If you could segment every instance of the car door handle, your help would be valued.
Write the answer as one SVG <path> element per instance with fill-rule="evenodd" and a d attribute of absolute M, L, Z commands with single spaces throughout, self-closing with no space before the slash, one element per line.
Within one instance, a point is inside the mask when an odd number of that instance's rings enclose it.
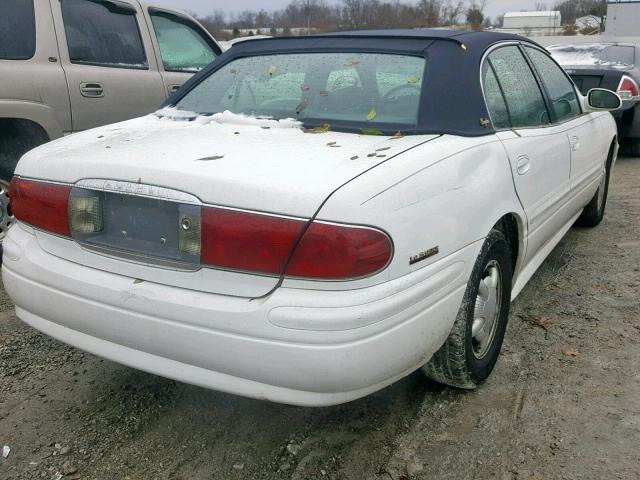
<path fill-rule="evenodd" d="M 98 83 L 80 83 L 80 89 L 81 95 L 88 98 L 99 98 L 104 97 L 104 88 L 102 84 Z"/>
<path fill-rule="evenodd" d="M 182 85 L 173 84 L 175 85 L 169 85 L 167 89 L 169 94 L 170 95 L 174 94 L 177 90 L 178 91 L 181 86 Z"/>
<path fill-rule="evenodd" d="M 579 137 L 575 136 L 574 136 L 572 137 L 571 138 L 571 147 L 572 151 L 577 151 L 580 147 L 580 141 Z"/>
<path fill-rule="evenodd" d="M 530 160 L 528 156 L 526 155 L 521 155 L 517 158 L 516 167 L 517 171 L 519 175 L 523 175 L 527 173 L 529 171 L 530 167 Z"/>

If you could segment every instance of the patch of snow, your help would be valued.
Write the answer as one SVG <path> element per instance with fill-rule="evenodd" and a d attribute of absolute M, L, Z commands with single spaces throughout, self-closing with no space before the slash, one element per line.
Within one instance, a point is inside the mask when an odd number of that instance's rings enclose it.
<path fill-rule="evenodd" d="M 155 112 L 155 115 L 161 118 L 168 118 L 174 120 L 190 120 L 197 124 L 204 125 L 211 123 L 250 126 L 255 126 L 265 128 L 302 128 L 301 122 L 291 118 L 276 120 L 271 118 L 257 117 L 225 111 L 211 115 L 202 115 L 194 112 L 182 110 L 172 107 L 166 107 Z"/>

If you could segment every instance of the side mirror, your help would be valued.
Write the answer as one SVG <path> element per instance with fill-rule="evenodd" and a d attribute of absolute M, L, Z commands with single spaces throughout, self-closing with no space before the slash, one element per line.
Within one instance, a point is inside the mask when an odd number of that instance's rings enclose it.
<path fill-rule="evenodd" d="M 588 91 L 587 96 L 587 104 L 589 108 L 594 111 L 610 111 L 619 109 L 622 105 L 622 101 L 618 94 L 610 90 L 598 88 L 595 88 Z"/>

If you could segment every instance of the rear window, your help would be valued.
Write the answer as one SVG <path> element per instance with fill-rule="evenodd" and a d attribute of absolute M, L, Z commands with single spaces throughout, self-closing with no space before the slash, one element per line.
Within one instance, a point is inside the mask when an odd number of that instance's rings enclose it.
<path fill-rule="evenodd" d="M 177 103 L 177 109 L 204 114 L 212 114 L 226 111 L 258 117 L 265 117 L 277 119 L 294 118 L 306 124 L 325 124 L 368 129 L 414 128 L 417 123 L 425 64 L 424 58 L 399 55 L 368 53 L 305 53 L 256 56 L 237 59 L 214 72 Z"/>
<path fill-rule="evenodd" d="M 136 11 L 134 7 L 124 2 L 103 2 L 96 0 L 62 0 L 62 12 L 70 59 L 74 63 L 121 68 L 147 69 L 148 65 L 136 18 Z"/>
<path fill-rule="evenodd" d="M 32 0 L 2 0 L 0 3 L 0 59 L 13 60 L 26 60 L 31 58 L 35 55 L 36 47 L 36 37 L 34 5 Z"/>
<path fill-rule="evenodd" d="M 574 45 L 555 47 L 549 48 L 550 53 L 558 63 L 564 66 L 604 66 L 626 68 L 633 67 L 635 63 L 635 48 L 632 46 L 599 44 L 590 44 L 586 45 Z"/>

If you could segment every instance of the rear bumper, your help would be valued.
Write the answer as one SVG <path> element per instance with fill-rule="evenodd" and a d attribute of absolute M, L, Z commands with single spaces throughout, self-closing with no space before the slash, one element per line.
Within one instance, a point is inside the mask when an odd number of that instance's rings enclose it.
<path fill-rule="evenodd" d="M 251 300 L 198 292 L 147 282 L 135 285 L 134 279 L 90 268 L 55 257 L 40 248 L 35 236 L 19 226 L 11 230 L 4 243 L 3 279 L 6 290 L 15 302 L 17 316 L 35 328 L 64 342 L 105 358 L 148 372 L 216 390 L 284 403 L 314 406 L 344 403 L 383 388 L 423 365 L 446 339 L 460 305 L 468 276 L 480 246 L 478 242 L 440 261 L 400 279 L 365 289 L 333 292 L 280 288 L 267 298 Z"/>

